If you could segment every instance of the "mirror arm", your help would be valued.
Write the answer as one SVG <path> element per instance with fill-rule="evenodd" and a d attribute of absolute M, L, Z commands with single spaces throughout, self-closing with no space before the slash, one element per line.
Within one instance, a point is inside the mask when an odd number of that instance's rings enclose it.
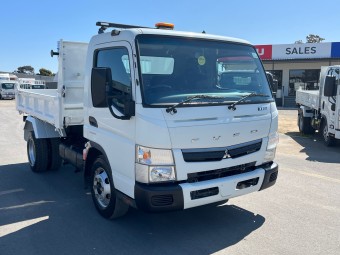
<path fill-rule="evenodd" d="M 113 116 L 114 117 L 118 119 L 125 120 L 129 120 L 130 118 L 130 116 L 120 116 L 116 114 L 115 113 L 112 108 L 113 103 L 112 102 L 112 98 L 114 97 L 108 97 L 107 100 L 108 107 L 110 112 Z"/>
<path fill-rule="evenodd" d="M 107 105 L 112 116 L 118 119 L 125 120 L 129 120 L 130 118 L 130 116 L 120 116 L 115 113 L 112 108 L 113 102 L 112 104 L 112 99 L 114 98 L 112 90 L 112 88 L 109 82 L 107 82 L 106 85 L 106 97 Z"/>

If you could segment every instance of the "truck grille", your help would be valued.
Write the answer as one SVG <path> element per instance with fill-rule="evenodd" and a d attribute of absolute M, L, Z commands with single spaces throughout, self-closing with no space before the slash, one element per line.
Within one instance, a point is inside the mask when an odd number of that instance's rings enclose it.
<path fill-rule="evenodd" d="M 260 150 L 262 145 L 262 139 L 259 139 L 254 141 L 226 147 L 213 148 L 203 149 L 183 149 L 182 151 L 183 157 L 185 162 L 200 162 L 215 161 L 219 161 L 225 158 L 236 158 L 256 152 Z"/>
<path fill-rule="evenodd" d="M 189 173 L 187 182 L 190 183 L 205 181 L 215 179 L 231 176 L 240 174 L 248 172 L 255 170 L 255 166 L 256 162 L 252 162 L 245 164 L 231 167 L 207 171 L 193 173 Z"/>

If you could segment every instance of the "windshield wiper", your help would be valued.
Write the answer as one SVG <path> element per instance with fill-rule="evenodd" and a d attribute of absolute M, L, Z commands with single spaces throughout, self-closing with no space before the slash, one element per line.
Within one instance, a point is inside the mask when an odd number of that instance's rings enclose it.
<path fill-rule="evenodd" d="M 206 95 L 196 95 L 188 97 L 186 99 L 181 102 L 177 103 L 174 105 L 167 108 L 166 111 L 168 113 L 174 114 L 178 112 L 177 111 L 176 107 L 180 106 L 193 100 L 200 99 L 224 99 L 225 97 L 214 96 Z"/>
<path fill-rule="evenodd" d="M 260 94 L 253 92 L 249 94 L 242 97 L 242 98 L 228 106 L 229 111 L 230 110 L 234 110 L 232 111 L 236 110 L 236 107 L 235 106 L 246 99 L 246 98 L 251 97 L 257 96 L 262 97 L 269 97 L 269 95 L 264 94 Z"/>

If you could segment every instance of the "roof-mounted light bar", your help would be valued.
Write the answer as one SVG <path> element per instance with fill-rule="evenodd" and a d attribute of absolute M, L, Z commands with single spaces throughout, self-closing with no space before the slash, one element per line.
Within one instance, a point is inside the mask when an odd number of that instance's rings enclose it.
<path fill-rule="evenodd" d="M 123 29 L 136 28 L 150 28 L 148 27 L 138 26 L 132 25 L 120 24 L 116 23 L 104 22 L 96 22 L 96 26 L 100 26 L 99 31 L 98 29 L 98 34 L 104 33 L 104 31 L 108 28 L 119 28 Z"/>
<path fill-rule="evenodd" d="M 100 26 L 99 31 L 98 29 L 98 34 L 104 33 L 107 28 L 118 28 L 123 29 L 140 28 L 149 28 L 151 27 L 147 27 L 132 25 L 120 24 L 116 23 L 104 22 L 96 22 L 96 26 Z M 158 22 L 160 23 L 156 23 L 155 26 L 158 29 L 166 29 L 173 30 L 174 28 L 174 24 L 170 23 L 162 22 Z"/>

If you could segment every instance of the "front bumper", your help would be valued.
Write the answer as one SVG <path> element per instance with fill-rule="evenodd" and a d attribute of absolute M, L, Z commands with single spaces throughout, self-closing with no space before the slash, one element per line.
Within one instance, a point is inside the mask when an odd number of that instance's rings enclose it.
<path fill-rule="evenodd" d="M 15 97 L 15 95 L 10 95 L 4 94 L 6 95 L 2 95 L 0 96 L 4 99 L 14 99 Z"/>
<path fill-rule="evenodd" d="M 276 182 L 278 174 L 278 165 L 275 163 L 274 163 L 269 166 L 265 168 L 265 174 L 263 182 L 261 187 L 259 191 L 266 189 L 274 185 Z"/>
<path fill-rule="evenodd" d="M 276 181 L 278 172 L 278 165 L 273 163 L 265 166 L 261 166 L 250 172 L 216 179 L 192 183 L 166 184 L 150 185 L 138 183 L 135 184 L 135 201 L 138 208 L 145 211 L 152 212 L 158 212 L 180 210 L 226 200 L 230 198 L 244 195 L 253 192 L 262 190 L 270 187 L 274 185 Z"/>

